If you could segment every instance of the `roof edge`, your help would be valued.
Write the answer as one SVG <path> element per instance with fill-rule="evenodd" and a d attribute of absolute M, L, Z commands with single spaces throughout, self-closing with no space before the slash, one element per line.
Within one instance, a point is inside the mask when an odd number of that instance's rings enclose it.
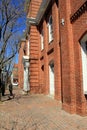
<path fill-rule="evenodd" d="M 38 13 L 36 17 L 37 25 L 39 24 L 46 10 L 48 6 L 51 1 L 52 0 L 46 0 L 48 1 L 44 0 L 43 1 L 39 9 Z"/>
<path fill-rule="evenodd" d="M 51 1 L 52 0 L 46 0 L 48 1 L 44 0 L 42 1 L 44 2 L 42 2 L 37 15 L 35 19 L 34 17 L 27 18 L 27 21 L 29 25 L 35 25 L 35 26 L 39 24 L 48 6 Z"/>

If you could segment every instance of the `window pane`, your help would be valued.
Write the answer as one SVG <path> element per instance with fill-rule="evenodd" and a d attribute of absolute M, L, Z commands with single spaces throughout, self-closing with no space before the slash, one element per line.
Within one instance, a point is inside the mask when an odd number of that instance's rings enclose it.
<path fill-rule="evenodd" d="M 50 43 L 53 39 L 53 27 L 52 20 L 52 16 L 50 16 L 49 21 L 49 41 Z"/>

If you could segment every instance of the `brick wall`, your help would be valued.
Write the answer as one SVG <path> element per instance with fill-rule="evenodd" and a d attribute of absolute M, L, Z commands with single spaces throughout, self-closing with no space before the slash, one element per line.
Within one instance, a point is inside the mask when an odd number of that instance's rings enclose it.
<path fill-rule="evenodd" d="M 53 3 L 52 1 L 51 6 L 49 6 L 46 12 L 44 13 L 47 15 L 44 15 L 43 22 L 39 25 L 42 26 L 43 24 L 44 40 L 44 50 L 41 51 L 40 49 L 40 57 L 41 61 L 40 59 L 41 67 L 45 66 L 44 67 L 44 71 L 43 69 L 42 71 L 40 67 L 40 72 L 42 73 L 43 77 L 41 77 L 41 79 L 43 86 L 43 90 L 45 94 L 50 94 L 49 91 L 50 87 L 49 82 L 49 65 L 52 60 L 54 63 L 54 70 L 55 76 L 54 74 L 55 80 L 54 78 L 55 82 L 55 92 L 54 97 L 60 101 L 61 101 L 61 71 L 60 66 L 61 68 L 60 63 L 60 53 L 59 38 L 59 28 L 58 21 L 59 23 L 58 14 L 59 16 L 58 12 L 58 8 L 56 3 L 54 1 Z M 53 24 L 53 36 L 54 38 L 51 44 L 48 43 L 48 19 L 51 14 L 52 14 Z M 49 8 L 49 7 L 53 6 L 52 5 L 54 6 L 51 8 Z M 54 51 L 51 51 L 52 50 Z"/>
<path fill-rule="evenodd" d="M 61 65 L 60 61 L 61 63 L 60 57 L 61 59 L 60 54 L 60 43 L 59 45 L 60 40 L 59 42 L 60 38 L 58 37 L 60 37 L 59 32 L 60 34 L 59 29 L 59 23 L 58 25 L 59 21 L 59 10 L 58 5 L 54 2 L 53 1 L 52 12 L 53 22 L 53 26 L 54 40 L 54 66 L 55 80 L 55 98 L 59 100 L 60 102 L 61 100 Z"/>
<path fill-rule="evenodd" d="M 77 1 L 73 2 L 75 1 L 66 0 L 65 1 L 65 2 L 60 1 L 60 21 L 63 17 L 65 21 L 65 25 L 64 26 L 60 25 L 61 35 L 61 45 L 62 63 L 62 79 L 63 97 L 63 106 L 64 110 L 65 110 L 71 113 L 78 113 L 84 115 L 84 112 L 86 115 L 86 101 L 84 97 L 83 91 L 82 74 L 81 51 L 81 47 L 79 41 L 79 40 L 83 34 L 86 30 L 86 20 L 87 14 L 85 13 L 82 14 L 75 22 L 71 24 L 70 21 L 70 14 L 73 14 L 78 8 L 83 1 L 79 0 L 81 1 L 77 3 Z M 75 6 L 74 4 L 75 4 L 77 5 Z"/>
<path fill-rule="evenodd" d="M 26 41 L 21 41 L 21 45 L 20 43 L 21 47 L 20 45 L 19 55 L 18 66 L 18 77 L 19 87 L 22 88 L 23 88 L 24 80 L 24 73 L 23 60 L 24 50 L 24 46 Z"/>
<path fill-rule="evenodd" d="M 77 9 L 81 7 L 80 6 L 86 1 L 84 0 L 79 0 L 79 2 L 75 0 L 73 0 L 69 3 L 71 3 L 71 15 L 75 12 L 76 12 Z"/>
<path fill-rule="evenodd" d="M 13 76 L 13 82 L 18 82 L 18 64 L 14 64 L 13 71 L 12 70 Z"/>
<path fill-rule="evenodd" d="M 44 38 L 44 48 L 42 51 L 40 48 L 41 48 L 40 43 L 39 44 L 38 42 L 39 48 L 39 59 L 40 59 L 39 62 L 39 86 L 41 90 L 42 93 L 46 94 L 50 94 L 49 91 L 49 65 L 52 60 L 54 63 L 55 83 L 54 82 L 55 86 L 55 92 L 54 97 L 60 101 L 61 101 L 61 71 L 60 58 L 60 54 L 59 37 L 59 28 L 58 21 L 59 23 L 58 14 L 59 16 L 58 12 L 58 8 L 57 4 L 53 2 L 52 4 L 51 2 L 51 6 L 53 3 L 53 7 L 49 9 L 50 5 L 48 8 L 46 12 L 44 13 L 47 15 L 44 15 L 43 21 L 40 23 L 38 28 L 40 28 L 39 31 L 39 40 L 40 38 L 40 31 L 43 26 Z M 48 43 L 48 19 L 51 14 L 52 14 L 53 22 L 53 26 L 54 38 L 51 44 Z M 40 42 L 40 40 L 38 41 Z"/>
<path fill-rule="evenodd" d="M 39 46 L 38 41 L 39 39 L 37 27 L 33 26 L 31 26 L 30 33 L 30 58 L 29 56 L 30 60 L 30 69 L 29 67 L 30 75 L 30 86 L 31 92 L 33 92 L 37 93 L 38 92 L 39 93 L 40 92 L 39 87 Z"/>
<path fill-rule="evenodd" d="M 79 41 L 80 39 L 87 30 L 86 27 L 87 29 L 86 19 L 87 21 L 87 12 L 85 12 L 78 18 L 80 19 L 78 19 L 72 24 L 73 28 L 73 32 L 74 38 L 73 43 L 74 41 L 74 48 L 75 58 L 74 56 L 75 64 L 75 73 L 76 89 L 76 104 L 77 102 L 76 111 L 78 113 L 82 113 L 82 114 L 86 113 L 86 100 L 83 93 L 83 83 L 82 78 L 83 80 L 82 73 L 82 63 L 81 50 L 81 46 Z M 81 2 L 83 2 L 82 0 Z"/>
<path fill-rule="evenodd" d="M 86 114 L 86 101 L 85 97 L 83 93 L 82 72 L 81 46 L 80 45 L 79 40 L 86 31 L 87 25 L 87 20 L 86 22 L 87 15 L 85 11 L 78 19 L 77 19 L 72 23 L 70 22 L 70 18 L 78 9 L 84 2 L 81 0 L 78 2 L 74 0 L 63 0 L 65 1 L 59 0 L 59 4 L 57 4 L 57 1 L 52 0 L 44 15 L 44 16 L 38 27 L 36 26 L 31 25 L 30 30 L 30 82 L 31 92 L 38 93 L 40 92 L 45 94 L 49 94 L 49 64 L 52 60 L 54 63 L 54 77 L 55 91 L 54 98 L 55 98 L 59 101 L 61 101 L 63 105 L 63 109 L 71 113 L 76 113 L 84 115 Z M 53 36 L 54 38 L 51 44 L 48 43 L 48 19 L 50 14 L 52 14 L 53 22 Z M 31 8 L 30 16 L 35 17 L 36 17 L 38 9 L 39 9 L 40 3 L 36 3 L 38 2 L 33 0 L 31 2 Z M 42 27 L 43 25 L 44 37 L 44 48 L 41 52 L 40 37 L 40 31 Z M 61 24 L 62 20 L 63 18 L 64 20 L 64 25 Z"/>
<path fill-rule="evenodd" d="M 74 95 L 75 87 L 75 79 L 74 75 L 75 77 L 74 70 L 75 72 L 74 65 L 74 57 L 73 42 L 72 26 L 70 23 L 70 12 L 71 14 L 70 2 L 71 1 L 67 0 L 64 2 L 61 1 L 60 6 L 60 23 L 63 18 L 65 22 L 65 23 L 64 27 L 61 23 L 60 25 L 61 35 L 61 50 L 62 60 L 61 58 L 62 63 L 61 61 L 62 67 L 62 87 L 63 101 L 63 105 L 64 109 L 68 109 L 68 111 L 73 112 L 71 113 L 75 112 L 75 93 Z M 63 7 L 63 11 L 62 9 Z"/>

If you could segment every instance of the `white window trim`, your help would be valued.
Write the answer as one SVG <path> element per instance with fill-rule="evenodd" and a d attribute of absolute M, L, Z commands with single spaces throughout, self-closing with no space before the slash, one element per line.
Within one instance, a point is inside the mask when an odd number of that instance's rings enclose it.
<path fill-rule="evenodd" d="M 53 24 L 54 23 L 50 24 L 51 17 L 52 19 L 52 14 L 49 18 L 48 24 L 48 28 L 49 38 L 49 44 L 53 39 Z"/>
<path fill-rule="evenodd" d="M 42 30 L 40 35 L 41 43 L 41 50 L 45 49 L 44 48 L 44 41 L 43 32 L 42 31 L 44 30 Z"/>

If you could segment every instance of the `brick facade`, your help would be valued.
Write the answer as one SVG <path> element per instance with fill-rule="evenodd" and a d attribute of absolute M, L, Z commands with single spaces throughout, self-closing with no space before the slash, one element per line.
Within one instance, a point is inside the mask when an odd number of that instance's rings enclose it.
<path fill-rule="evenodd" d="M 13 75 L 13 83 L 18 83 L 18 64 L 14 64 L 12 73 Z"/>
<path fill-rule="evenodd" d="M 65 23 L 64 27 L 60 26 L 61 34 L 61 46 L 62 64 L 62 86 L 61 86 L 63 89 L 63 108 L 71 113 L 75 113 L 82 114 L 82 115 L 86 114 L 86 101 L 85 96 L 83 92 L 83 88 L 82 73 L 82 65 L 81 48 L 79 40 L 81 40 L 80 39 L 86 31 L 87 26 L 86 21 L 87 15 L 86 11 L 82 13 L 82 15 L 75 20 L 71 25 L 70 20 L 71 13 L 72 15 L 81 7 L 79 6 L 83 5 L 83 1 L 81 0 L 78 2 L 74 0 L 73 1 L 67 0 L 65 1 L 67 2 L 60 2 L 60 19 L 64 18 L 65 19 Z M 67 51 L 64 51 L 65 50 Z"/>
<path fill-rule="evenodd" d="M 24 80 L 24 70 L 23 61 L 24 51 L 26 40 L 22 40 L 20 43 L 19 55 L 18 66 L 18 79 L 19 87 L 22 88 L 23 88 Z"/>
<path fill-rule="evenodd" d="M 27 17 L 30 17 L 35 18 L 37 14 L 42 1 L 43 0 L 31 0 L 31 2 L 29 4 L 29 9 Z"/>
<path fill-rule="evenodd" d="M 50 78 L 52 75 L 52 81 L 54 81 L 53 86 L 54 84 L 54 93 L 53 97 L 62 103 L 62 108 L 70 113 L 76 113 L 82 115 L 86 115 L 86 97 L 83 90 L 82 63 L 82 57 L 80 39 L 86 34 L 87 30 L 87 2 L 82 0 L 78 2 L 75 0 L 63 0 L 65 1 L 59 0 L 48 0 L 46 5 L 46 1 L 42 0 L 31 0 L 29 8 L 28 18 L 29 22 L 29 29 L 28 27 L 29 33 L 28 32 L 29 38 L 29 59 L 30 63 L 29 72 L 29 81 L 30 85 L 31 93 L 43 93 L 49 95 L 50 95 L 50 90 L 52 86 L 50 86 L 51 78 Z M 52 16 L 53 39 L 49 44 L 49 20 L 50 16 Z M 43 30 L 43 39 L 44 47 L 41 51 L 41 33 Z M 21 51 L 19 57 L 19 61 L 22 54 L 23 56 L 23 51 Z M 53 72 L 50 72 L 50 68 L 51 70 Z M 39 12 L 42 11 L 41 13 Z"/>

